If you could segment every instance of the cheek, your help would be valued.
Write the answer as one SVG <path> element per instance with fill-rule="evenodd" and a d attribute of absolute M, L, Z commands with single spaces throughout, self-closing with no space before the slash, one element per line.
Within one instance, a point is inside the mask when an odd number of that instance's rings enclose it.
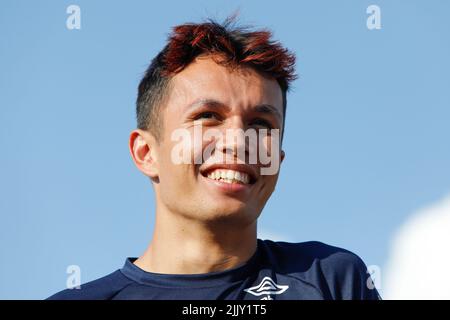
<path fill-rule="evenodd" d="M 160 183 L 162 188 L 167 188 L 169 192 L 174 189 L 180 189 L 176 184 L 182 185 L 186 182 L 187 168 L 189 165 L 181 163 L 178 163 L 172 159 L 172 152 L 174 145 L 168 144 L 160 149 L 160 153 L 158 158 L 159 166 L 158 164 L 159 170 Z"/>
<path fill-rule="evenodd" d="M 195 181 L 195 169 L 192 165 L 180 164 L 174 164 L 169 161 L 167 161 L 163 168 L 161 172 L 161 180 L 160 178 L 161 183 L 166 185 L 170 185 L 170 187 L 174 189 L 178 189 L 183 188 L 183 189 L 192 188 L 192 185 Z"/>
<path fill-rule="evenodd" d="M 198 165 L 196 165 L 194 161 L 195 157 L 202 154 L 202 148 L 196 147 L 192 138 L 188 138 L 172 141 L 170 137 L 165 137 L 165 143 L 160 146 L 158 159 L 159 165 L 160 187 L 163 192 L 174 194 L 178 193 L 178 197 L 181 190 L 183 194 L 192 193 L 195 189 L 193 186 L 197 178 Z"/>
<path fill-rule="evenodd" d="M 278 175 L 268 175 L 264 177 L 263 185 L 261 194 L 263 198 L 268 198 L 272 194 L 274 190 L 278 179 Z"/>
<path fill-rule="evenodd" d="M 261 139 L 262 145 L 263 150 L 269 155 L 273 154 L 272 153 L 272 149 L 275 153 L 275 151 L 280 152 L 281 149 L 279 143 L 279 138 L 277 135 L 273 136 L 269 135 Z"/>

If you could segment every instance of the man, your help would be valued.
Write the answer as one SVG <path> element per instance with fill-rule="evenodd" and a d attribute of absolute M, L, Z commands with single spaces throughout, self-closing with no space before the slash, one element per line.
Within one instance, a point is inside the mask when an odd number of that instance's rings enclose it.
<path fill-rule="evenodd" d="M 138 258 L 128 258 L 122 268 L 100 279 L 81 285 L 81 289 L 68 289 L 54 295 L 49 299 L 379 299 L 377 291 L 371 288 L 371 281 L 364 263 L 359 257 L 348 251 L 318 242 L 292 243 L 257 240 L 257 219 L 276 186 L 279 162 L 285 157 L 281 147 L 286 111 L 286 94 L 293 79 L 295 56 L 272 39 L 269 31 L 254 31 L 234 27 L 230 19 L 223 24 L 212 21 L 199 24 L 186 24 L 175 27 L 165 47 L 153 60 L 139 86 L 137 102 L 138 128 L 130 134 L 129 146 L 133 160 L 138 169 L 153 182 L 156 201 L 156 219 L 153 237 L 146 251 Z M 230 132 L 246 134 L 230 136 L 223 137 Z M 270 157 L 269 161 L 263 161 L 263 154 Z M 200 140 L 194 139 L 202 131 Z"/>

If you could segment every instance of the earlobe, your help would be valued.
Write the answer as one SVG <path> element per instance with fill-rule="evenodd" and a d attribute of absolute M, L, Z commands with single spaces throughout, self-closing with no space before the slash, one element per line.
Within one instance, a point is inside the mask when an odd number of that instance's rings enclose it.
<path fill-rule="evenodd" d="M 153 179 L 158 179 L 157 160 L 155 149 L 155 143 L 154 139 L 152 135 L 140 129 L 137 129 L 130 133 L 129 146 L 130 151 L 133 160 L 137 168 L 144 174 L 149 177 Z"/>
<path fill-rule="evenodd" d="M 281 150 L 280 155 L 280 162 L 284 162 L 283 161 L 285 157 L 285 153 L 284 150 Z"/>

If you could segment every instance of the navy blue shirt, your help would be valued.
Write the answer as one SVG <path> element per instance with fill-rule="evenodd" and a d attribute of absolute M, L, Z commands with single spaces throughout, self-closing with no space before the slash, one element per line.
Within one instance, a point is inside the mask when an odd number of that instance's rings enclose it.
<path fill-rule="evenodd" d="M 106 276 L 82 285 L 80 289 L 67 289 L 55 294 L 47 299 L 157 299 L 172 300 L 176 299 L 195 300 L 214 300 L 219 299 L 230 300 L 253 300 L 342 299 L 381 299 L 376 289 L 370 289 L 371 280 L 364 263 L 355 253 L 319 242 L 289 243 L 258 239 L 256 252 L 246 263 L 238 267 L 224 271 L 201 274 L 189 274 L 183 275 L 148 273 L 132 263 L 137 258 L 127 258 L 124 267 Z"/>

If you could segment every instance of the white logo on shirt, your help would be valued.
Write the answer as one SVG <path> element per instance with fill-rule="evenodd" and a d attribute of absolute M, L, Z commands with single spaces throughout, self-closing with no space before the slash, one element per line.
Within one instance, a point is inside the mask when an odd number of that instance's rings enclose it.
<path fill-rule="evenodd" d="M 267 276 L 266 278 L 265 276 L 259 285 L 251 287 L 243 290 L 255 296 L 257 296 L 268 295 L 260 300 L 272 300 L 271 295 L 281 294 L 286 291 L 289 287 L 288 285 L 279 285 L 274 282 L 271 278 Z"/>

